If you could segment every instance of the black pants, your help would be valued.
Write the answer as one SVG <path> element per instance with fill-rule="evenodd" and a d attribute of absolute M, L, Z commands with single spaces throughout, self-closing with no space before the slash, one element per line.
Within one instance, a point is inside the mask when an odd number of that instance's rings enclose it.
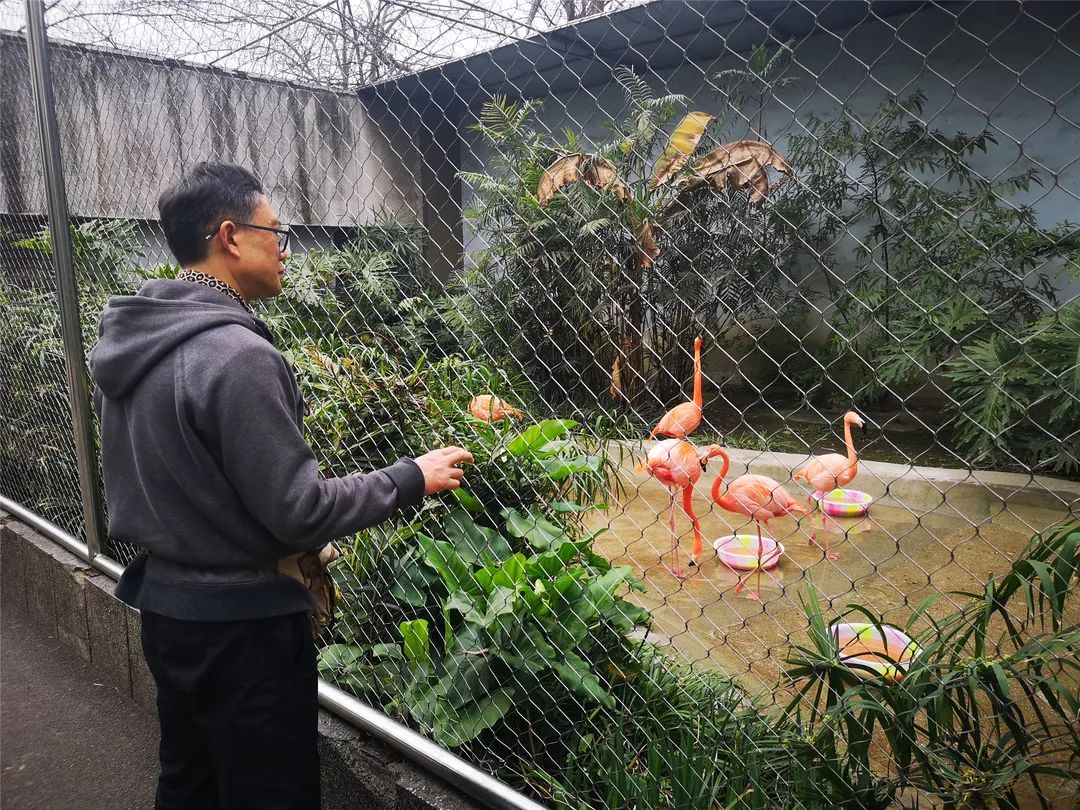
<path fill-rule="evenodd" d="M 157 810 L 193 809 L 284 808 L 291 810 L 318 810 L 320 803 L 317 740 L 317 676 L 316 653 L 307 616 L 301 613 L 265 619 L 225 622 L 191 622 L 142 612 L 142 643 L 145 657 L 157 684 L 157 704 L 161 730 L 159 782 L 156 799 Z"/>

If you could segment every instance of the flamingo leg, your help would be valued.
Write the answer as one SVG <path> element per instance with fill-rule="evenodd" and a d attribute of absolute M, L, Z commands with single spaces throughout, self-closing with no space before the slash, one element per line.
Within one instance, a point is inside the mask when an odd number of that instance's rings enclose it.
<path fill-rule="evenodd" d="M 755 521 L 758 533 L 758 543 L 757 564 L 756 569 L 748 572 L 745 576 L 741 578 L 734 590 L 735 594 L 741 592 L 747 585 L 751 577 L 757 576 L 756 593 L 748 591 L 745 598 L 755 601 L 760 600 L 760 573 L 763 554 L 763 543 L 760 531 L 760 525 Z"/>
<path fill-rule="evenodd" d="M 755 525 L 757 530 L 758 542 L 755 575 L 756 579 L 755 590 L 753 593 L 748 592 L 746 598 L 756 601 L 760 600 L 761 569 L 762 565 L 763 549 L 763 543 L 760 524 L 755 520 Z"/>
<path fill-rule="evenodd" d="M 830 550 L 829 545 L 828 530 L 825 528 L 825 538 L 823 550 L 826 559 L 834 561 L 839 560 L 839 554 Z M 811 524 L 811 530 L 809 542 L 812 545 L 817 545 L 816 541 L 817 527 L 816 521 L 812 515 Z M 819 500 L 819 511 L 824 527 L 824 522 L 826 518 L 824 511 L 821 509 Z M 824 493 L 816 492 L 819 499 L 823 497 Z M 812 496 L 808 498 L 808 503 L 812 503 Z"/>
<path fill-rule="evenodd" d="M 672 541 L 672 548 L 673 564 L 669 569 L 674 576 L 679 579 L 685 579 L 685 575 L 681 569 L 679 561 L 679 556 L 678 539 L 675 526 L 675 492 L 672 488 L 670 495 L 669 518 L 669 528 Z"/>
<path fill-rule="evenodd" d="M 743 590 L 746 585 L 747 581 L 752 574 L 752 571 L 743 577 L 740 577 L 738 583 L 734 589 L 734 593 L 739 593 Z"/>
<path fill-rule="evenodd" d="M 816 545 L 816 525 L 814 513 L 814 499 L 813 495 L 808 495 L 807 501 L 808 503 L 808 512 L 811 517 L 810 524 L 809 545 Z M 816 494 L 820 496 L 820 493 L 814 493 Z"/>
<path fill-rule="evenodd" d="M 693 510 L 692 495 L 692 485 L 683 489 L 683 510 L 692 522 L 694 539 L 690 564 L 692 566 L 697 566 L 697 562 L 702 550 L 703 542 L 699 522 Z"/>

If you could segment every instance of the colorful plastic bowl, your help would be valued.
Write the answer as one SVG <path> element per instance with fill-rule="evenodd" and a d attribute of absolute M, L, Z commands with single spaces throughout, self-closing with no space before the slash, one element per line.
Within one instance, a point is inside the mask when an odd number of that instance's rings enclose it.
<path fill-rule="evenodd" d="M 758 534 L 727 535 L 716 540 L 713 544 L 721 561 L 730 568 L 737 570 L 756 570 L 758 566 Z M 773 539 L 763 535 L 761 539 L 761 570 L 768 570 L 776 567 L 784 551 L 784 546 Z"/>
<path fill-rule="evenodd" d="M 851 489 L 838 488 L 820 496 L 816 493 L 812 496 L 817 500 L 823 512 L 833 517 L 859 517 L 865 515 L 874 498 L 867 493 Z"/>
<path fill-rule="evenodd" d="M 911 662 L 922 653 L 921 647 L 904 632 L 889 625 L 876 625 L 869 623 L 834 623 L 829 627 L 840 661 L 850 666 L 853 671 L 868 677 L 875 673 L 889 680 L 899 681 L 903 679 Z"/>

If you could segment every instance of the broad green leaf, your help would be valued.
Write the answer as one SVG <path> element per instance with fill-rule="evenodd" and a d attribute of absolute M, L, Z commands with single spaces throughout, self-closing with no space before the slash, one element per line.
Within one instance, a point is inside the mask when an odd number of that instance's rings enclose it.
<path fill-rule="evenodd" d="M 579 556 L 582 550 L 579 543 L 565 541 L 558 546 L 555 550 L 555 554 L 564 564 L 568 564 Z"/>
<path fill-rule="evenodd" d="M 464 488 L 459 488 L 455 490 L 452 490 L 452 494 L 462 507 L 473 513 L 483 513 L 485 508 L 482 502 Z"/>
<path fill-rule="evenodd" d="M 534 578 L 542 577 L 552 579 L 558 576 L 566 566 L 565 562 L 557 553 L 548 551 L 533 557 L 530 561 L 529 575 Z M 573 545 L 565 542 L 560 548 L 564 548 L 569 545 L 573 551 Z"/>
<path fill-rule="evenodd" d="M 517 552 L 502 564 L 501 568 L 492 574 L 492 583 L 509 588 L 515 588 L 524 581 L 526 576 L 525 567 L 526 557 L 522 554 Z"/>
<path fill-rule="evenodd" d="M 350 667 L 363 659 L 364 653 L 362 648 L 356 645 L 338 644 L 332 644 L 322 649 L 319 654 L 319 667 L 340 670 Z"/>
<path fill-rule="evenodd" d="M 507 444 L 507 451 L 515 456 L 523 456 L 531 454 L 537 451 L 549 442 L 561 438 L 579 423 L 572 420 L 547 420 L 531 426 Z"/>
<path fill-rule="evenodd" d="M 566 537 L 563 529 L 546 518 L 535 508 L 524 515 L 514 508 L 503 509 L 502 515 L 506 520 L 507 531 L 510 535 L 528 540 L 531 546 L 538 551 L 546 551 L 555 543 Z"/>
<path fill-rule="evenodd" d="M 602 465 L 602 460 L 599 456 L 582 454 L 570 459 L 545 459 L 540 463 L 551 480 L 556 481 L 562 480 L 572 475 L 583 472 L 598 472 Z"/>
<path fill-rule="evenodd" d="M 483 698 L 489 691 L 495 680 L 491 667 L 492 656 L 488 654 L 477 655 L 457 653 L 446 657 L 443 663 L 444 673 L 436 686 L 435 693 L 446 698 L 451 707 L 459 708 L 473 701 Z"/>
<path fill-rule="evenodd" d="M 425 671 L 429 670 L 431 662 L 430 656 L 429 629 L 427 620 L 420 619 L 411 621 L 402 622 L 399 626 L 404 642 L 404 650 L 405 656 L 411 666 L 415 669 Z"/>
<path fill-rule="evenodd" d="M 445 604 L 443 609 L 447 611 L 450 610 L 456 610 L 463 614 L 466 614 L 475 608 L 475 600 L 471 595 L 463 591 L 458 590 L 451 593 L 449 598 Z"/>
<path fill-rule="evenodd" d="M 516 590 L 499 586 L 495 586 L 485 603 L 478 603 L 475 608 L 464 616 L 466 620 L 485 628 L 489 628 L 498 621 L 500 617 L 513 613 L 517 595 Z"/>
<path fill-rule="evenodd" d="M 393 597 L 415 607 L 426 605 L 432 583 L 439 578 L 428 568 L 418 563 L 416 552 L 411 549 L 395 562 L 392 575 L 393 581 L 390 592 Z"/>
<path fill-rule="evenodd" d="M 604 611 L 604 617 L 623 633 L 628 633 L 638 626 L 649 626 L 651 622 L 651 614 L 644 608 L 622 599 L 617 599 L 611 607 Z"/>
<path fill-rule="evenodd" d="M 507 540 L 495 530 L 477 525 L 470 514 L 465 509 L 454 509 L 447 515 L 444 526 L 447 538 L 453 545 L 455 550 L 464 562 L 469 564 L 494 565 L 500 564 L 510 556 L 511 550 Z"/>
<path fill-rule="evenodd" d="M 602 704 L 609 708 L 614 707 L 614 699 L 601 685 L 598 678 L 591 670 L 586 662 L 572 651 L 563 649 L 561 659 L 555 662 L 554 667 L 562 682 L 576 694 Z"/>
<path fill-rule="evenodd" d="M 573 446 L 573 442 L 569 440 L 561 439 L 548 442 L 539 448 L 533 451 L 534 457 L 541 459 L 546 459 L 569 447 Z"/>
<path fill-rule="evenodd" d="M 442 702 L 438 703 L 435 709 L 435 725 L 434 729 L 436 740 L 447 747 L 459 747 L 493 726 L 507 713 L 513 704 L 514 689 L 504 688 L 494 692 L 488 697 L 456 709 Z"/>
<path fill-rule="evenodd" d="M 436 541 L 425 535 L 419 535 L 418 539 L 425 563 L 437 572 L 450 592 L 464 591 L 472 595 L 478 595 L 480 591 L 475 578 L 469 566 L 460 558 L 451 544 L 444 541 Z"/>
<path fill-rule="evenodd" d="M 632 576 L 632 570 L 627 566 L 617 566 L 600 576 L 594 578 L 589 582 L 587 590 L 589 595 L 596 600 L 606 600 L 612 597 L 617 589 Z"/>
<path fill-rule="evenodd" d="M 514 668 L 530 675 L 536 675 L 548 669 L 553 669 L 561 656 L 560 652 L 545 639 L 539 627 L 530 623 L 522 633 L 518 633 L 513 636 L 513 643 L 499 648 L 497 652 L 500 658 Z"/>
<path fill-rule="evenodd" d="M 372 646 L 371 651 L 373 656 L 380 658 L 394 658 L 403 659 L 404 655 L 400 645 L 393 643 L 380 643 Z"/>
<path fill-rule="evenodd" d="M 477 584 L 479 592 L 483 594 L 490 594 L 493 588 L 493 572 L 491 568 L 484 567 L 473 572 L 473 576 Z"/>
<path fill-rule="evenodd" d="M 547 505 L 552 511 L 562 513 L 569 513 L 584 512 L 596 510 L 604 510 L 608 509 L 608 505 L 603 503 L 586 505 L 564 501 L 556 501 Z"/>

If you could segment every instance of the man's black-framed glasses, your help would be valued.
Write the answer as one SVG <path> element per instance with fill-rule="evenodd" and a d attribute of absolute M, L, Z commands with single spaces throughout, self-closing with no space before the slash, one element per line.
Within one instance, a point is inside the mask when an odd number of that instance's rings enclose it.
<path fill-rule="evenodd" d="M 276 228 L 249 223 L 233 221 L 235 225 L 245 227 L 273 232 L 278 235 L 278 245 L 279 253 L 284 253 L 288 250 L 291 234 L 291 230 L 287 228 Z M 220 226 L 205 237 L 206 242 L 212 239 L 218 232 Z"/>

